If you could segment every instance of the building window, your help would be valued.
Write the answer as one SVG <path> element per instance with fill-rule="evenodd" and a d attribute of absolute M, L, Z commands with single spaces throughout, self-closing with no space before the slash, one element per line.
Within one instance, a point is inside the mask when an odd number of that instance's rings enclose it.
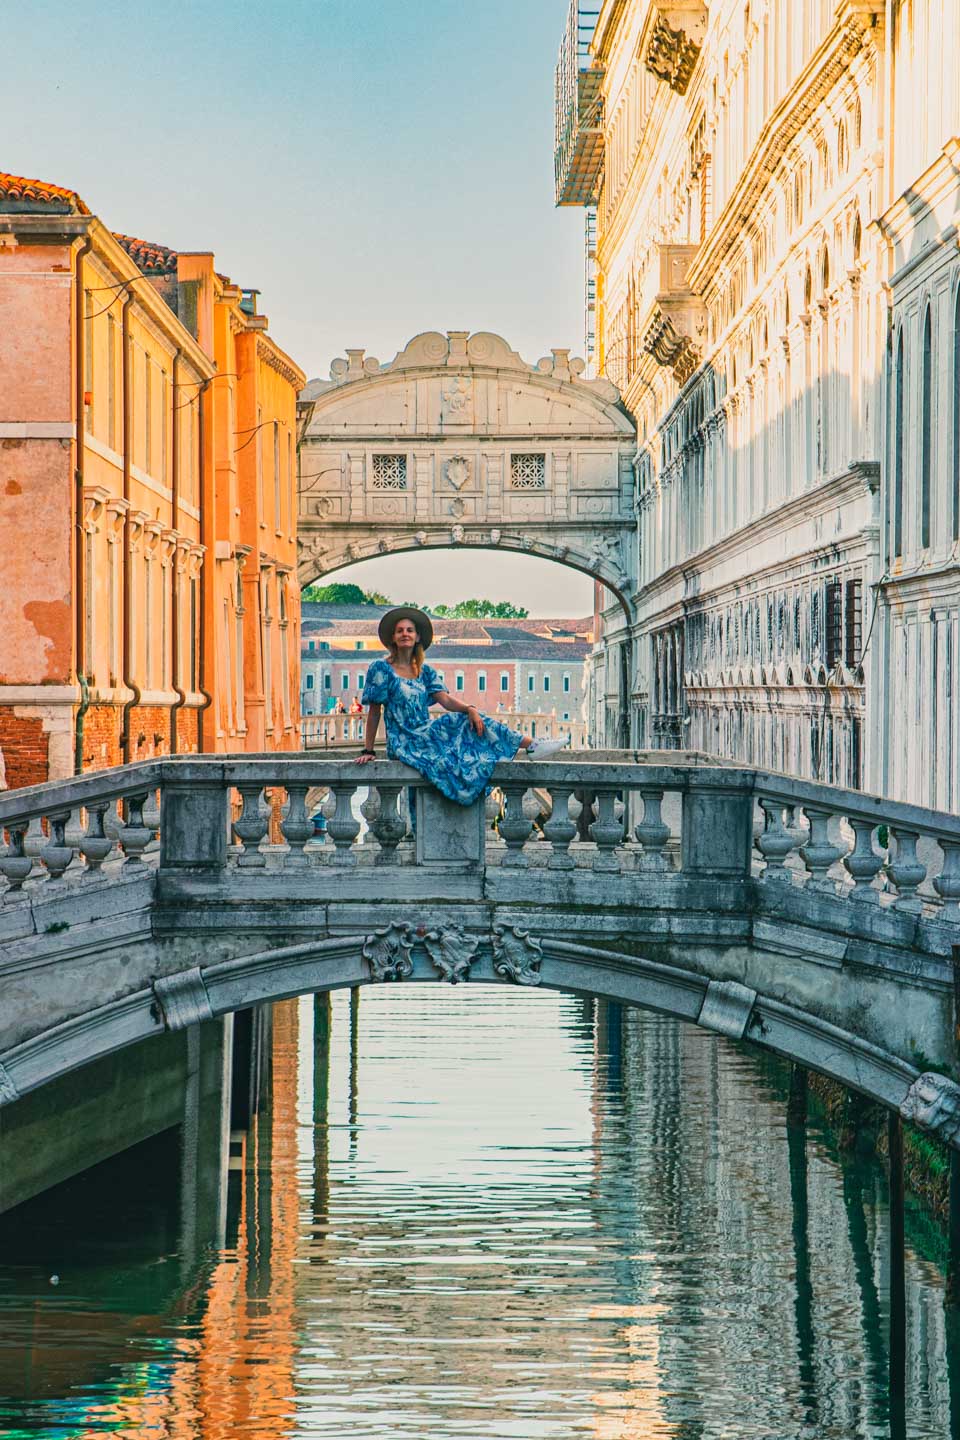
<path fill-rule="evenodd" d="M 933 434 L 932 423 L 932 332 L 931 311 L 928 304 L 924 321 L 922 357 L 921 454 L 920 523 L 920 547 L 926 549 L 930 544 L 931 483 Z"/>
<path fill-rule="evenodd" d="M 349 688 L 349 672 L 343 672 L 341 678 L 341 686 L 342 690 L 347 691 Z"/>
<path fill-rule="evenodd" d="M 549 692 L 550 688 L 550 676 L 546 673 L 543 678 L 543 689 L 544 693 Z"/>
<path fill-rule="evenodd" d="M 274 527 L 277 534 L 281 533 L 282 519 L 281 478 L 280 463 L 280 444 L 279 421 L 273 420 L 273 458 L 274 480 Z"/>
<path fill-rule="evenodd" d="M 545 453 L 533 453 L 511 454 L 511 488 L 518 490 L 545 490 L 546 474 Z"/>
<path fill-rule="evenodd" d="M 306 678 L 306 688 L 311 691 L 314 687 L 314 677 L 312 674 L 308 673 L 305 678 Z"/>
<path fill-rule="evenodd" d="M 960 540 L 960 287 L 955 299 L 953 334 L 953 386 L 952 390 L 953 402 L 953 464 L 952 487 L 952 537 L 954 541 Z"/>
<path fill-rule="evenodd" d="M 846 581 L 844 589 L 844 640 L 845 662 L 848 669 L 855 670 L 860 662 L 862 650 L 862 584 L 861 577 Z"/>
<path fill-rule="evenodd" d="M 528 692 L 533 692 L 535 688 L 535 677 L 532 673 L 528 677 Z"/>
<path fill-rule="evenodd" d="M 569 674 L 563 674 L 562 685 L 563 693 L 567 694 L 570 693 L 571 686 Z"/>
<path fill-rule="evenodd" d="M 445 682 L 444 673 L 443 671 L 436 671 L 435 673 L 438 682 L 441 688 L 444 687 Z"/>
<path fill-rule="evenodd" d="M 897 343 L 894 383 L 894 479 L 892 501 L 893 510 L 892 525 L 893 559 L 902 555 L 904 459 L 904 360 L 903 331 L 901 327 Z"/>
<path fill-rule="evenodd" d="M 365 682 L 365 671 L 357 672 L 356 685 L 358 690 L 362 690 Z"/>
<path fill-rule="evenodd" d="M 355 650 L 360 650 L 364 649 L 362 641 L 355 641 Z"/>
<path fill-rule="evenodd" d="M 320 640 L 320 650 L 322 651 L 329 650 L 330 646 L 328 641 Z"/>
<path fill-rule="evenodd" d="M 407 458 L 405 454 L 372 454 L 372 484 L 374 490 L 389 491 L 401 491 L 407 489 Z"/>
<path fill-rule="evenodd" d="M 569 712 L 564 711 L 561 718 L 565 721 L 569 721 Z"/>
<path fill-rule="evenodd" d="M 485 692 L 487 687 L 486 681 L 487 681 L 486 673 L 480 672 L 477 677 L 478 681 L 478 692 Z"/>
<path fill-rule="evenodd" d="M 311 639 L 308 642 L 308 648 L 309 652 L 315 652 L 315 641 Z"/>
<path fill-rule="evenodd" d="M 327 672 L 323 677 L 323 688 L 327 691 L 331 690 L 331 675 Z"/>
<path fill-rule="evenodd" d="M 509 674 L 506 672 L 501 672 L 500 677 L 500 691 L 504 693 L 508 692 L 510 687 L 509 684 Z"/>
<path fill-rule="evenodd" d="M 457 691 L 464 691 L 464 674 L 461 672 L 457 672 L 455 678 L 455 687 Z"/>

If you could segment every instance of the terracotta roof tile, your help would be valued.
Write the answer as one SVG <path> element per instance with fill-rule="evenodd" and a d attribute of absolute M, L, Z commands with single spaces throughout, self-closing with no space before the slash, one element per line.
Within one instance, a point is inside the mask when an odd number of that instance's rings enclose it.
<path fill-rule="evenodd" d="M 145 274 L 163 274 L 175 272 L 177 268 L 177 252 L 169 247 L 115 232 L 114 237 Z"/>
<path fill-rule="evenodd" d="M 40 209 L 60 213 L 87 215 L 91 213 L 77 193 L 73 190 L 36 179 L 0 172 L 0 207 L 25 212 Z"/>

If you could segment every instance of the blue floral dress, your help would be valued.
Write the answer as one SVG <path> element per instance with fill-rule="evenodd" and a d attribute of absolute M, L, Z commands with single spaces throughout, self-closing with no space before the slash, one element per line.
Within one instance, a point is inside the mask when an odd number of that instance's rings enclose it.
<path fill-rule="evenodd" d="M 464 806 L 472 804 L 485 790 L 497 761 L 514 757 L 523 736 L 499 721 L 483 715 L 486 733 L 478 737 L 465 713 L 446 713 L 431 719 L 428 710 L 436 694 L 445 690 L 434 669 L 425 663 L 418 678 L 400 677 L 386 659 L 377 659 L 369 668 L 362 697 L 363 705 L 379 704 L 384 710 L 388 755 L 417 770 L 448 798 Z"/>

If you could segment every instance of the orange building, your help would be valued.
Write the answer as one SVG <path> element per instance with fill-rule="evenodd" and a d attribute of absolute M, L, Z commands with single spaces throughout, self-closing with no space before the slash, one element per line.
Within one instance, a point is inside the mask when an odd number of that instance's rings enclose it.
<path fill-rule="evenodd" d="M 305 377 L 268 336 L 252 291 L 242 291 L 216 272 L 211 254 L 183 254 L 110 232 L 73 191 L 0 173 L 0 532 L 6 569 L 0 602 L 0 773 L 11 787 L 174 751 L 291 749 L 299 744 L 299 592 L 295 579 L 296 395 Z"/>

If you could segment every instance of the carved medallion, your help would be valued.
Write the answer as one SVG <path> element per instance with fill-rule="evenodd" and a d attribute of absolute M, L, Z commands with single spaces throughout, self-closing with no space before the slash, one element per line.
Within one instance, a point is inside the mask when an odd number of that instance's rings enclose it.
<path fill-rule="evenodd" d="M 445 471 L 447 480 L 457 491 L 461 490 L 471 477 L 471 460 L 467 457 L 458 455 L 452 457 L 446 462 Z"/>
<path fill-rule="evenodd" d="M 947 1077 L 935 1072 L 926 1072 L 918 1077 L 911 1086 L 900 1106 L 900 1113 L 902 1118 L 934 1133 L 939 1139 L 948 1144 L 955 1144 L 960 1138 L 960 1086 Z"/>
<path fill-rule="evenodd" d="M 367 936 L 362 949 L 362 957 L 369 963 L 372 981 L 380 983 L 406 980 L 412 975 L 413 967 L 410 954 L 413 944 L 410 924 L 394 922 L 388 926 L 377 930 L 371 935 Z"/>
<path fill-rule="evenodd" d="M 469 977 L 469 971 L 479 946 L 479 938 L 469 935 L 461 927 L 443 927 L 426 933 L 423 937 L 423 944 L 432 962 L 440 973 L 441 978 L 453 984 Z"/>
<path fill-rule="evenodd" d="M 472 381 L 469 377 L 461 375 L 451 379 L 442 392 L 442 408 L 441 419 L 446 422 L 464 424 L 469 423 L 469 410 L 472 403 Z"/>
<path fill-rule="evenodd" d="M 496 927 L 493 932 L 494 969 L 496 973 L 518 984 L 533 986 L 541 984 L 540 966 L 542 959 L 542 943 L 526 930 L 512 926 L 508 927 Z"/>

